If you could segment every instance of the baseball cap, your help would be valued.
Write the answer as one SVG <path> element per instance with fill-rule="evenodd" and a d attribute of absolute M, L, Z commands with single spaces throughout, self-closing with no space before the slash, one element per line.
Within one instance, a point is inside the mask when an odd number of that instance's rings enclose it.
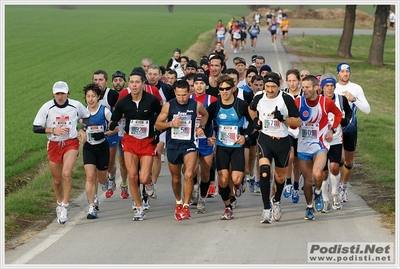
<path fill-rule="evenodd" d="M 125 73 L 124 73 L 121 71 L 117 71 L 112 75 L 112 79 L 113 81 L 115 77 L 121 77 L 125 82 L 126 80 Z"/>
<path fill-rule="evenodd" d="M 238 57 L 234 59 L 234 63 L 235 65 L 239 64 L 243 64 L 246 65 L 246 61 L 242 58 L 240 57 Z"/>
<path fill-rule="evenodd" d="M 264 65 L 260 68 L 260 74 L 262 71 L 266 71 L 271 72 L 272 70 L 270 66 L 266 64 Z"/>
<path fill-rule="evenodd" d="M 69 88 L 66 82 L 62 81 L 57 81 L 53 86 L 52 90 L 53 94 L 60 93 L 67 93 L 69 92 Z"/>
<path fill-rule="evenodd" d="M 254 55 L 251 57 L 251 61 L 254 62 L 258 56 L 259 55 Z"/>
<path fill-rule="evenodd" d="M 196 69 L 197 69 L 197 65 L 196 61 L 192 60 L 189 60 L 186 64 L 186 68 L 191 67 L 195 68 Z"/>
<path fill-rule="evenodd" d="M 208 85 L 208 79 L 207 75 L 200 73 L 198 73 L 194 75 L 194 82 L 198 81 L 202 81 L 205 82 L 206 85 Z"/>
<path fill-rule="evenodd" d="M 349 64 L 345 63 L 340 63 L 337 67 L 337 73 L 338 73 L 342 70 L 346 70 L 346 69 L 351 72 L 351 70 Z"/>

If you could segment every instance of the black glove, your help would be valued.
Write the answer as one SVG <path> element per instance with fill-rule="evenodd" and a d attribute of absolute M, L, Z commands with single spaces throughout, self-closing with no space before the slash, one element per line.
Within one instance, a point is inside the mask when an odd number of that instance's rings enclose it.
<path fill-rule="evenodd" d="M 341 126 L 343 126 L 344 127 L 348 125 L 349 121 L 347 118 L 342 118 L 341 123 L 340 122 Z"/>
<path fill-rule="evenodd" d="M 278 119 L 281 123 L 282 122 L 284 121 L 283 116 L 280 111 L 279 111 L 277 106 L 276 105 L 275 111 L 272 112 L 273 116 L 274 114 L 274 119 Z"/>
<path fill-rule="evenodd" d="M 154 140 L 151 142 L 149 142 L 153 145 L 157 145 L 159 142 L 159 136 L 160 134 L 157 130 L 154 135 Z"/>
<path fill-rule="evenodd" d="M 257 130 L 261 130 L 262 128 L 262 120 L 261 122 L 257 116 L 255 119 L 254 117 L 254 124 L 253 122 L 254 126 L 254 129 Z"/>
<path fill-rule="evenodd" d="M 103 132 L 98 132 L 100 133 L 92 133 L 92 135 L 91 135 L 94 140 L 97 141 L 101 140 L 105 138 L 105 136 Z"/>
<path fill-rule="evenodd" d="M 112 121 L 109 127 L 109 128 L 111 131 L 116 130 L 114 129 L 118 126 L 118 122 L 116 122 Z"/>

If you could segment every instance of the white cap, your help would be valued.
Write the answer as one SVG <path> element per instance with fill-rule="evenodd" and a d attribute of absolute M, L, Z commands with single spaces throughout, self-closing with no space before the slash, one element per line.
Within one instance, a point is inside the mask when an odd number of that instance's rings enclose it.
<path fill-rule="evenodd" d="M 63 93 L 68 93 L 69 91 L 69 89 L 67 83 L 63 81 L 60 81 L 56 82 L 53 86 L 53 90 L 52 88 L 53 94 L 60 93 L 60 92 Z"/>

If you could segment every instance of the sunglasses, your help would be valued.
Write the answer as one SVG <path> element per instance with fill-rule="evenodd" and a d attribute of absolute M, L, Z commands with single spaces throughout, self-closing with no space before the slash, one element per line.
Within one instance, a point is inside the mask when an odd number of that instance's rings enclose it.
<path fill-rule="evenodd" d="M 219 87 L 219 89 L 218 87 L 219 91 L 228 91 L 232 89 L 232 87 L 224 87 L 226 88 Z"/>

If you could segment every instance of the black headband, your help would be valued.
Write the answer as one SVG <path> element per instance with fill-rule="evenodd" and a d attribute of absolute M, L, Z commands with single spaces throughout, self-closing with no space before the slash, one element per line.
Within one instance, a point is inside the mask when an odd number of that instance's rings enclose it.
<path fill-rule="evenodd" d="M 278 78 L 271 76 L 268 76 L 264 77 L 264 84 L 268 82 L 272 82 L 276 84 L 279 88 L 280 84 L 280 82 L 279 78 Z"/>

